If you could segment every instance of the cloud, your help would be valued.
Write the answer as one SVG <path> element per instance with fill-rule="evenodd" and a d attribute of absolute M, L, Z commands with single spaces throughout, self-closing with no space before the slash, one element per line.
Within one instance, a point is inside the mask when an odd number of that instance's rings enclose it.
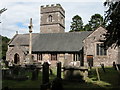
<path fill-rule="evenodd" d="M 60 3 L 65 10 L 65 17 L 66 31 L 69 31 L 70 29 L 70 22 L 72 21 L 72 17 L 77 14 L 81 16 L 85 24 L 89 20 L 91 15 L 97 13 L 99 13 L 103 15 L 104 8 L 103 7 L 102 2 L 83 2 L 80 0 L 82 2 L 79 2 L 79 3 L 75 1 L 76 2 L 68 2 L 65 0 L 65 2 L 61 2 L 60 0 L 57 2 L 58 1 L 51 2 L 54 0 L 49 0 L 49 2 L 45 2 L 48 0 L 44 0 L 44 2 L 39 2 L 35 0 L 31 2 L 27 2 L 30 0 L 25 1 L 27 0 L 22 1 L 24 0 L 9 0 L 9 2 L 4 2 L 3 7 L 7 8 L 7 11 L 4 12 L 1 17 L 2 19 L 2 35 L 6 36 L 10 38 L 12 38 L 17 30 L 20 33 L 27 33 L 29 32 L 28 27 L 30 19 L 31 17 L 33 20 L 33 33 L 39 33 L 40 31 L 40 6 L 42 5 L 53 4 Z M 4 0 L 2 1 L 6 1 L 8 0 Z M 92 1 L 94 0 L 91 0 Z"/>
<path fill-rule="evenodd" d="M 104 0 L 60 0 L 62 1 L 58 0 L 4 0 L 1 2 L 42 2 L 40 3 L 44 2 L 42 3 L 47 2 L 47 3 L 56 2 L 60 2 L 58 1 L 63 2 L 97 2 L 106 1 Z"/>

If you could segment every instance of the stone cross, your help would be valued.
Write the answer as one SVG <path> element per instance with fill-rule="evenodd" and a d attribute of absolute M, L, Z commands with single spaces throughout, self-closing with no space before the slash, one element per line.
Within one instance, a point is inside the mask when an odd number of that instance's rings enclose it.
<path fill-rule="evenodd" d="M 29 28 L 29 54 L 32 54 L 32 26 L 33 28 L 32 22 L 32 18 L 30 18 L 30 25 L 28 26 Z"/>

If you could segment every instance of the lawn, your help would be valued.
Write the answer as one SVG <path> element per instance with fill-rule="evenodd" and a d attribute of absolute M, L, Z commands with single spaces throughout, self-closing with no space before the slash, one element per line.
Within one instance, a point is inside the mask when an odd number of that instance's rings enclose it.
<path fill-rule="evenodd" d="M 77 90 L 85 88 L 88 89 L 103 88 L 101 89 L 105 88 L 104 89 L 120 88 L 120 76 L 117 71 L 110 67 L 106 67 L 105 70 L 106 70 L 105 74 L 101 68 L 98 69 L 100 76 L 100 81 L 98 81 L 96 71 L 94 67 L 90 72 L 89 70 L 89 76 L 90 77 L 86 78 L 86 82 L 84 83 L 77 82 L 73 82 L 65 81 L 63 79 L 63 86 L 64 90 Z M 34 80 L 29 79 L 24 81 L 19 81 L 7 80 L 3 80 L 2 84 L 4 88 L 5 87 L 8 86 L 10 88 L 32 88 L 30 89 L 34 88 L 39 89 L 41 84 L 42 78 L 41 80 L 42 76 L 40 71 L 39 73 L 39 77 L 38 80 L 32 81 Z M 50 75 L 50 81 L 52 81 L 56 76 L 56 70 L 54 69 L 53 75 Z M 31 77 L 31 73 L 28 73 L 29 77 Z"/>
<path fill-rule="evenodd" d="M 85 83 L 71 82 L 64 82 L 64 88 L 67 88 L 64 90 L 73 90 L 77 89 L 75 90 L 81 89 L 85 89 L 83 88 L 88 89 L 94 89 L 92 88 L 96 89 L 95 88 L 99 89 L 97 88 L 102 89 L 115 89 L 116 87 L 116 89 L 120 88 L 120 76 L 117 71 L 110 67 L 105 68 L 106 72 L 104 74 L 104 71 L 100 68 L 98 69 L 100 76 L 100 81 L 98 80 L 96 72 L 96 69 L 94 68 L 90 71 L 89 72 L 89 76 L 90 77 L 86 78 L 86 82 Z"/>

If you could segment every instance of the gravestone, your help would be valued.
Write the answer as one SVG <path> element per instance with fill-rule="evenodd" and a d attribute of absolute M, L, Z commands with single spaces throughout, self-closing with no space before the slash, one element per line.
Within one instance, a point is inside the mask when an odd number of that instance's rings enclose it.
<path fill-rule="evenodd" d="M 40 87 L 41 89 L 39 90 L 49 90 L 50 89 L 49 76 L 49 66 L 48 62 L 44 62 L 42 69 L 42 85 Z"/>
<path fill-rule="evenodd" d="M 51 90 L 63 90 L 62 79 L 57 77 L 57 78 L 54 79 L 51 86 Z"/>
<path fill-rule="evenodd" d="M 38 75 L 39 71 L 36 67 L 32 72 L 32 76 L 31 80 L 37 80 L 38 79 Z"/>
<path fill-rule="evenodd" d="M 106 71 L 105 70 L 104 64 L 100 64 L 105 74 Z"/>
<path fill-rule="evenodd" d="M 61 62 L 58 62 L 57 65 L 57 78 L 61 78 Z"/>
<path fill-rule="evenodd" d="M 116 71 L 117 70 L 115 62 L 113 62 L 113 67 Z"/>
<path fill-rule="evenodd" d="M 45 84 L 49 82 L 49 66 L 48 62 L 44 62 L 43 66 L 42 79 L 42 84 Z"/>
<path fill-rule="evenodd" d="M 84 79 L 88 76 L 86 74 L 87 70 L 86 69 L 74 68 L 64 68 L 64 79 L 68 81 L 82 82 L 86 82 L 85 81 Z"/>

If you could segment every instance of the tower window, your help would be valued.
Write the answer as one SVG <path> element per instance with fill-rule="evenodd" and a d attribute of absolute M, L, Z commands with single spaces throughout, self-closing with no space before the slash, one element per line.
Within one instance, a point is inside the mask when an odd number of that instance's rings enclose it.
<path fill-rule="evenodd" d="M 49 15 L 48 19 L 50 23 L 51 21 L 52 23 L 52 15 Z"/>

